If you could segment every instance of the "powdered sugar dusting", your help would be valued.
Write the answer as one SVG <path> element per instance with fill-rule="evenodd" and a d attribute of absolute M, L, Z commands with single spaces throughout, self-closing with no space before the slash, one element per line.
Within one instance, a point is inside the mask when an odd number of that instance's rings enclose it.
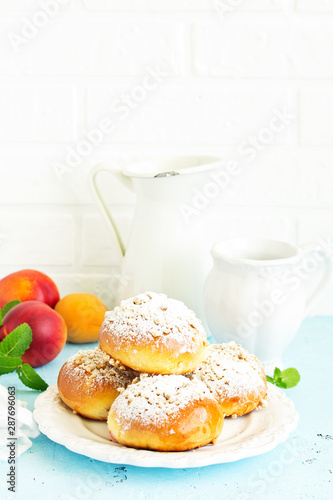
<path fill-rule="evenodd" d="M 221 344 L 213 344 L 208 347 L 205 361 L 193 372 L 192 377 L 205 383 L 215 397 L 219 399 L 233 398 L 234 397 L 245 399 L 249 393 L 254 394 L 265 393 L 266 387 L 263 379 L 264 375 L 263 369 L 258 359 L 239 345 L 233 342 Z"/>
<path fill-rule="evenodd" d="M 176 415 L 194 401 L 200 401 L 206 399 L 214 399 L 207 387 L 200 381 L 193 381 L 182 375 L 157 375 L 153 376 L 141 375 L 140 379 L 138 382 L 131 385 L 116 399 L 111 408 L 117 422 L 123 431 L 129 430 L 133 424 L 137 423 L 147 427 L 151 425 L 158 428 L 166 422 L 170 422 L 172 416 Z"/>
<path fill-rule="evenodd" d="M 101 328 L 112 333 L 120 349 L 124 345 L 144 345 L 154 343 L 157 349 L 171 344 L 180 346 L 177 354 L 197 352 L 198 347 L 206 343 L 206 334 L 199 319 L 195 316 L 194 312 L 187 308 L 183 302 L 170 298 L 165 295 L 152 292 L 146 292 L 124 301 L 112 311 L 106 313 L 104 322 Z"/>
<path fill-rule="evenodd" d="M 94 382 L 94 385 L 105 384 L 105 382 L 109 382 L 113 383 L 116 389 L 124 390 L 138 375 L 138 373 L 128 368 L 123 367 L 119 362 L 116 367 L 112 358 L 98 347 L 93 350 L 82 350 L 68 359 L 66 362 L 67 374 L 72 380 L 78 379 L 84 375 L 88 376 L 90 382 Z"/>

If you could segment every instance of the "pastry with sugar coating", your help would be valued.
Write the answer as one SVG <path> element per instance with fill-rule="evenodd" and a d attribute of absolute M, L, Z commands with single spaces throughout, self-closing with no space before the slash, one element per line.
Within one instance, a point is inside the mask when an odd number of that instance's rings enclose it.
<path fill-rule="evenodd" d="M 241 416 L 261 406 L 265 406 L 265 399 L 267 395 L 267 383 L 264 370 L 259 360 L 239 345 L 234 342 L 220 344 L 213 344 L 208 347 L 206 359 L 189 377 L 204 382 L 219 403 L 225 416 Z"/>
<path fill-rule="evenodd" d="M 206 348 L 208 344 L 205 331 L 195 313 L 186 307 L 183 302 L 170 298 L 165 295 L 151 292 L 146 292 L 124 301 L 112 311 L 107 312 L 99 333 L 99 342 L 102 350 L 125 365 L 136 371 L 153 374 L 181 374 L 193 371 L 205 358 Z"/>
<path fill-rule="evenodd" d="M 68 359 L 62 367 L 59 373 L 58 380 L 58 391 L 62 401 L 74 411 L 86 417 L 98 420 L 107 420 L 108 412 L 112 403 L 119 395 L 133 380 L 139 374 L 122 366 L 98 348 L 93 350 L 80 351 L 75 355 Z"/>
<path fill-rule="evenodd" d="M 199 381 L 193 381 L 182 375 L 162 375 L 148 376 L 142 375 L 140 381 L 131 385 L 115 400 L 110 409 L 108 420 L 108 427 L 111 437 L 121 444 L 130 447 L 147 449 L 159 451 L 183 451 L 200 447 L 216 440 L 222 431 L 224 421 L 222 412 L 217 402 L 205 385 Z"/>

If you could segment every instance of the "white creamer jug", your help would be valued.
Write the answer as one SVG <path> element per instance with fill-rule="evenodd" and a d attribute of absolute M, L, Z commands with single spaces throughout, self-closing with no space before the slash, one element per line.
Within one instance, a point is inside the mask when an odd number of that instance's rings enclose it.
<path fill-rule="evenodd" d="M 171 297 L 181 300 L 201 318 L 203 318 L 203 299 L 202 294 L 203 284 L 209 268 L 209 254 L 203 244 L 200 226 L 202 219 L 193 217 L 191 223 L 184 220 L 180 208 L 183 203 L 189 199 L 194 189 L 200 189 L 207 181 L 207 173 L 222 166 L 222 160 L 216 157 L 198 156 L 188 156 L 163 159 L 159 161 L 141 161 L 122 171 L 118 168 L 102 165 L 95 167 L 91 176 L 91 182 L 96 199 L 105 216 L 110 228 L 117 239 L 123 256 L 122 275 L 117 296 L 117 304 L 123 299 L 148 290 L 165 293 Z M 126 249 L 107 204 L 112 204 L 112 197 L 106 201 L 102 198 L 97 181 L 98 173 L 104 170 L 115 176 L 127 187 L 135 192 L 137 199 L 131 231 Z"/>
<path fill-rule="evenodd" d="M 260 360 L 267 365 L 277 366 L 281 365 L 281 355 L 296 333 L 304 317 L 326 289 L 332 278 L 332 267 L 331 258 L 322 246 L 310 244 L 301 248 L 285 242 L 265 239 L 248 239 L 242 238 L 217 242 L 212 249 L 214 264 L 205 284 L 205 306 L 207 322 L 216 341 L 221 342 L 234 341 L 241 344 L 248 350 L 257 355 Z M 322 279 L 310 297 L 306 297 L 306 281 L 319 270 L 323 271 Z"/>

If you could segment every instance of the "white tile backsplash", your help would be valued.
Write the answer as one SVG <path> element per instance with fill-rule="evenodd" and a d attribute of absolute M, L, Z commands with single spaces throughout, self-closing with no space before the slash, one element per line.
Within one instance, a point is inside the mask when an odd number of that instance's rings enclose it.
<path fill-rule="evenodd" d="M 0 5 L 0 211 L 0 277 L 23 267 L 34 267 L 48 273 L 57 281 L 62 295 L 77 291 L 95 292 L 111 307 L 114 302 L 121 262 L 119 247 L 95 204 L 88 181 L 92 167 L 101 162 L 109 168 L 123 167 L 140 158 L 187 153 L 217 154 L 239 163 L 241 171 L 207 208 L 202 231 L 208 257 L 210 246 L 217 239 L 241 235 L 264 236 L 302 243 L 331 235 L 333 224 L 333 64 L 332 0 L 251 0 L 241 2 L 193 0 L 72 0 L 41 27 L 32 27 L 44 5 L 58 0 L 1 0 Z M 132 223 L 135 196 L 110 175 L 100 174 L 99 183 L 126 243 Z M 91 152 L 60 176 L 59 165 L 65 166 L 68 155 L 76 154 L 82 144 L 103 119 L 115 120 L 115 131 L 103 136 L 101 144 L 91 147 Z M 146 88 L 148 71 L 162 63 L 169 73 L 151 90 Z M 333 285 L 312 313 L 333 314 Z M 282 131 L 272 133 L 276 111 L 293 117 Z M 120 119 L 119 104 L 127 110 L 125 119 Z M 13 35 L 16 40 L 19 50 L 13 49 Z M 118 113 L 111 110 L 117 101 Z"/>
<path fill-rule="evenodd" d="M 331 0 L 296 0 L 296 6 L 298 10 L 305 12 L 333 12 L 333 1 Z"/>
<path fill-rule="evenodd" d="M 66 266 L 70 267 L 74 265 L 74 239 L 75 235 L 74 222 L 73 218 L 69 215 L 49 213 L 45 210 L 41 213 L 37 214 L 33 212 L 29 214 L 27 210 L 25 209 L 14 214 L 6 213 L 1 217 L 0 230 L 4 237 L 0 246 L 0 258 L 1 266 L 17 266 L 21 267 L 34 266 L 42 266 L 50 264 L 54 266 Z"/>
<path fill-rule="evenodd" d="M 214 21 L 196 23 L 193 28 L 193 61 L 195 73 L 201 76 L 245 78 L 251 77 L 258 78 L 288 78 L 292 77 L 305 78 L 331 78 L 333 74 L 333 65 L 328 63 L 333 46 L 333 34 L 331 22 L 325 19 L 304 19 L 266 20 L 258 21 L 252 18 L 242 21 L 236 21 L 234 17 L 228 21 L 222 21 L 221 25 Z"/>
<path fill-rule="evenodd" d="M 332 144 L 333 130 L 333 88 L 303 88 L 300 92 L 300 140 L 303 145 L 318 145 L 323 146 Z"/>
<path fill-rule="evenodd" d="M 89 19 L 89 14 L 81 18 L 70 18 L 63 13 L 62 18 L 53 19 L 50 29 L 41 30 L 31 42 L 20 50 L 26 52 L 28 74 L 67 75 L 94 75 L 127 76 L 140 76 L 146 74 L 146 69 L 158 63 L 163 62 L 168 65 L 171 73 L 178 74 L 182 72 L 183 62 L 183 26 L 176 22 L 169 22 L 162 19 L 149 21 L 138 19 L 127 20 L 122 18 L 115 21 L 111 18 L 104 20 Z"/>
<path fill-rule="evenodd" d="M 129 142 L 154 143 L 211 144 L 232 144 L 238 146 L 251 134 L 257 134 L 261 128 L 266 127 L 274 114 L 273 108 L 295 110 L 295 95 L 288 88 L 280 87 L 261 88 L 255 87 L 227 87 L 219 85 L 196 84 L 188 88 L 187 84 L 175 85 L 165 81 L 148 95 L 145 102 L 128 111 L 128 117 L 123 120 L 116 120 L 115 132 L 106 136 L 106 143 L 122 143 Z M 93 127 L 104 117 L 115 117 L 111 110 L 113 104 L 118 101 L 123 102 L 130 93 L 131 88 L 113 88 L 109 85 L 89 89 L 87 101 L 87 123 Z M 291 143 L 293 126 L 280 133 L 276 133 L 272 142 L 280 144 Z"/>
<path fill-rule="evenodd" d="M 77 97 L 75 87 L 63 85 L 49 85 L 30 85 L 0 85 L 0 143 L 7 143 L 12 142 L 43 143 L 70 142 L 75 141 L 78 127 L 77 118 Z"/>

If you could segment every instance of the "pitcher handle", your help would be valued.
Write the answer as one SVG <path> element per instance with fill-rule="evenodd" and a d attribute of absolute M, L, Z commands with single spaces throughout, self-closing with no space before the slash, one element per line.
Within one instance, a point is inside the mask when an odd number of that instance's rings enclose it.
<path fill-rule="evenodd" d="M 91 172 L 88 180 L 94 197 L 108 225 L 111 226 L 119 245 L 121 252 L 124 257 L 125 253 L 125 246 L 120 234 L 119 230 L 112 215 L 109 210 L 106 203 L 101 194 L 97 181 L 98 174 L 102 172 L 106 172 L 114 176 L 127 188 L 133 190 L 132 180 L 128 177 L 123 175 L 119 167 L 109 167 L 102 165 L 98 165 L 93 168 Z"/>
<path fill-rule="evenodd" d="M 316 245 L 312 243 L 307 243 L 309 244 L 301 245 L 301 247 L 304 253 L 304 258 L 308 254 L 316 252 L 319 256 L 325 267 L 324 268 L 322 277 L 320 281 L 315 289 L 312 293 L 307 300 L 306 304 L 305 315 L 308 315 L 311 310 L 325 292 L 329 286 L 332 280 L 333 273 L 332 258 L 330 254 L 323 247 Z"/>

